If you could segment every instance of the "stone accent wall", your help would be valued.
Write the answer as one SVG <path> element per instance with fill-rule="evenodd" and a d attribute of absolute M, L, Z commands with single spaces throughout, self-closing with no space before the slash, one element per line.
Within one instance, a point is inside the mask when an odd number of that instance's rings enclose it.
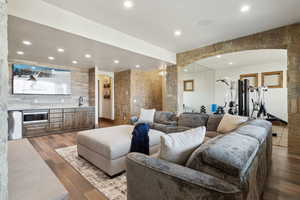
<path fill-rule="evenodd" d="M 137 117 L 140 113 L 141 108 L 151 109 L 155 108 L 157 110 L 162 110 L 162 76 L 159 75 L 159 71 L 156 70 L 152 71 L 132 70 L 131 73 L 131 115 L 137 115 Z"/>
<path fill-rule="evenodd" d="M 140 114 L 140 108 L 154 108 L 157 110 L 162 110 L 162 77 L 158 75 L 158 71 L 126 70 L 128 71 L 124 71 L 115 73 L 114 91 L 115 93 L 115 119 L 117 124 L 127 124 L 131 116 L 138 115 Z"/>
<path fill-rule="evenodd" d="M 90 106 L 94 106 L 96 105 L 95 96 L 96 95 L 95 88 L 95 80 L 96 82 L 95 78 L 96 78 L 95 72 L 95 68 L 91 68 L 93 69 L 89 69 L 88 76 L 88 90 L 89 100 L 89 104 Z"/>
<path fill-rule="evenodd" d="M 85 97 L 85 104 L 88 105 L 89 103 L 89 78 L 88 69 L 69 66 L 60 66 L 51 64 L 41 63 L 23 60 L 10 60 L 8 69 L 9 71 L 9 80 L 8 103 L 8 107 L 10 110 L 19 109 L 33 109 L 55 107 L 67 107 L 78 106 L 78 100 L 80 96 Z M 64 69 L 71 70 L 72 95 L 12 95 L 12 64 L 25 64 L 39 66 L 51 67 L 60 69 Z"/>
<path fill-rule="evenodd" d="M 8 181 L 7 176 L 7 139 L 8 135 L 7 118 L 7 100 L 8 86 L 9 88 L 8 81 L 8 71 L 7 64 L 8 66 L 7 56 L 8 52 L 7 35 L 7 0 L 0 0 L 0 98 L 0 155 L 0 200 L 8 200 L 8 190 L 7 185 Z"/>
<path fill-rule="evenodd" d="M 288 53 L 288 100 L 289 110 L 288 108 L 289 116 L 289 135 L 288 139 L 289 149 L 290 152 L 300 154 L 300 78 L 300 24 L 295 24 L 264 32 L 228 41 L 222 42 L 208 46 L 177 54 L 177 65 L 180 67 L 184 67 L 192 63 L 204 58 L 220 54 L 229 53 L 247 50 L 262 49 L 287 49 Z M 180 95 L 183 91 L 179 91 L 178 96 L 178 105 L 183 104 Z"/>
<path fill-rule="evenodd" d="M 178 110 L 177 93 L 178 95 L 178 70 L 176 65 L 172 65 L 174 66 L 169 66 L 167 67 L 166 84 L 165 104 L 165 108 L 163 108 L 167 111 L 177 112 Z"/>
<path fill-rule="evenodd" d="M 127 124 L 130 118 L 130 89 L 131 77 L 131 73 L 130 69 L 125 71 L 115 73 L 114 78 L 114 85 L 115 109 L 115 120 L 117 124 Z"/>

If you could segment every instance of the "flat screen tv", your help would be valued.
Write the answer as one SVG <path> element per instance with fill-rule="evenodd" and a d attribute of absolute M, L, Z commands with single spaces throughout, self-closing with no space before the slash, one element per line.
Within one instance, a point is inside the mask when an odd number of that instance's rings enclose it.
<path fill-rule="evenodd" d="M 21 64 L 13 64 L 13 94 L 23 94 L 46 95 L 71 95 L 71 71 L 67 70 L 50 68 L 46 67 L 33 66 Z"/>

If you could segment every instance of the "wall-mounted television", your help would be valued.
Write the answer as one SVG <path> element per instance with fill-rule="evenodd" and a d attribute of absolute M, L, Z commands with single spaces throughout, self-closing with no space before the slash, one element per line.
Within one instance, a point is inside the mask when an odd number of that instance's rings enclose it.
<path fill-rule="evenodd" d="M 13 64 L 13 94 L 23 94 L 46 95 L 71 95 L 71 70 L 58 69 L 46 67 L 33 66 L 22 64 Z"/>

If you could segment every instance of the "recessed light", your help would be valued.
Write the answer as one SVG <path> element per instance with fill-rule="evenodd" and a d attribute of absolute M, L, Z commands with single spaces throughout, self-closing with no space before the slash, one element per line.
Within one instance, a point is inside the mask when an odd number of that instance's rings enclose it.
<path fill-rule="evenodd" d="M 182 35 L 182 34 L 181 30 L 175 30 L 174 32 L 174 36 L 178 37 Z"/>
<path fill-rule="evenodd" d="M 57 51 L 59 52 L 63 52 L 66 51 L 62 48 L 58 48 Z"/>
<path fill-rule="evenodd" d="M 240 11 L 244 13 L 250 11 L 251 7 L 248 5 L 243 5 L 240 10 Z"/>
<path fill-rule="evenodd" d="M 127 1 L 124 1 L 123 5 L 125 8 L 129 8 L 128 9 L 133 7 L 134 5 L 135 4 L 131 1 L 129 0 L 125 0 Z"/>
<path fill-rule="evenodd" d="M 119 64 L 119 60 L 114 60 L 115 65 L 116 64 Z"/>
<path fill-rule="evenodd" d="M 233 62 L 229 62 L 229 65 L 233 65 Z"/>
<path fill-rule="evenodd" d="M 73 64 L 77 64 L 79 62 L 75 60 L 72 61 Z"/>
<path fill-rule="evenodd" d="M 19 55 L 24 55 L 24 52 L 22 51 L 17 51 L 16 53 Z"/>
<path fill-rule="evenodd" d="M 220 58 L 221 58 L 221 55 L 218 55 L 215 57 Z"/>
<path fill-rule="evenodd" d="M 86 59 L 87 58 L 91 58 L 92 56 L 89 54 L 85 54 Z"/>
<path fill-rule="evenodd" d="M 29 45 L 28 46 L 33 44 L 29 41 L 25 40 L 21 42 L 25 45 Z"/>
<path fill-rule="evenodd" d="M 136 68 L 140 68 L 140 65 L 136 65 Z"/>
<path fill-rule="evenodd" d="M 54 60 L 55 58 L 51 56 L 49 56 L 48 59 L 50 60 Z"/>

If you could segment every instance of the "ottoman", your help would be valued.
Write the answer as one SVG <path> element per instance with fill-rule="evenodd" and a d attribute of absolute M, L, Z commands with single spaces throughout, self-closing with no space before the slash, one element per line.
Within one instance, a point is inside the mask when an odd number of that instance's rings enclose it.
<path fill-rule="evenodd" d="M 99 168 L 110 176 L 113 176 L 122 172 L 125 171 L 126 165 L 126 156 L 129 152 L 131 143 L 132 133 L 134 126 L 130 125 L 120 125 L 122 126 L 117 126 L 105 128 L 95 129 L 84 131 L 78 133 L 77 142 L 78 155 L 87 160 Z M 149 137 L 150 155 L 154 154 L 158 152 L 160 147 L 160 137 L 166 133 L 156 130 L 150 129 L 149 133 Z"/>

